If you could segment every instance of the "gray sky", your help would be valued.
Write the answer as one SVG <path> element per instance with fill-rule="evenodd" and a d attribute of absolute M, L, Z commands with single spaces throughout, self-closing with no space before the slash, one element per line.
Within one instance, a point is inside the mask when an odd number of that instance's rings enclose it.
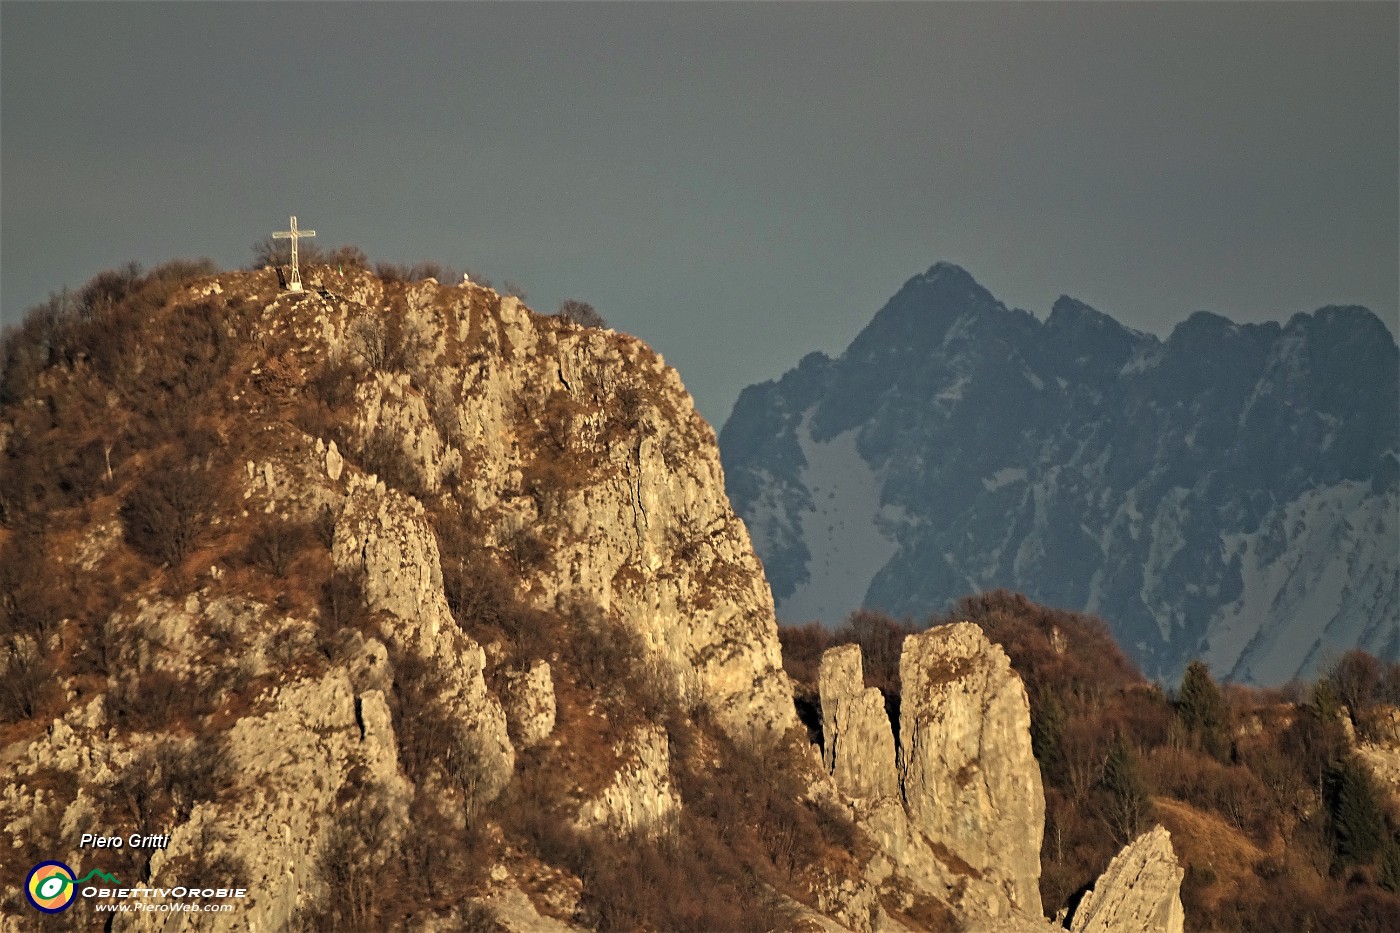
<path fill-rule="evenodd" d="M 250 262 L 252 242 L 297 216 L 325 247 L 354 242 L 376 260 L 435 259 L 523 285 L 534 308 L 552 312 L 563 297 L 589 299 L 613 325 L 646 338 L 677 366 L 704 414 L 719 427 L 742 386 L 778 375 L 813 348 L 838 353 L 903 281 L 941 258 L 963 265 L 1004 302 L 1044 315 L 1059 293 L 1072 294 L 1134 327 L 1162 334 L 1195 309 L 1212 309 L 1239 321 L 1275 320 L 1329 303 L 1365 303 L 1397 330 L 1400 5 L 1392 3 L 696 4 L 61 4 L 0 3 L 0 301 L 7 324 L 50 292 L 117 263 L 205 255 L 228 267 Z"/>

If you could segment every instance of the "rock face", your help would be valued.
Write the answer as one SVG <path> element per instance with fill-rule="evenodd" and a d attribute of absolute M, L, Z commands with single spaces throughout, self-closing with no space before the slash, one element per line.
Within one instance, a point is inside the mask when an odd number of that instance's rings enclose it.
<path fill-rule="evenodd" d="M 1160 825 L 1136 839 L 1114 858 L 1090 891 L 1086 893 L 1074 913 L 1070 926 L 1071 933 L 1182 933 L 1185 919 L 1179 893 L 1184 871 L 1178 864 L 1167 830 Z"/>
<path fill-rule="evenodd" d="M 482 302 L 483 291 L 422 283 L 407 288 L 403 327 L 434 365 L 423 370 L 419 394 L 387 381 L 364 399 L 377 414 L 361 423 L 409 426 L 414 439 L 402 452 L 429 487 L 443 478 L 434 474 L 460 463 L 465 503 L 484 521 L 487 543 L 500 546 L 529 531 L 549 542 L 524 595 L 533 604 L 555 611 L 580 602 L 625 619 L 668 667 L 681 693 L 708 706 L 733 734 L 780 735 L 797 724 L 789 680 L 783 672 L 771 594 L 745 528 L 726 500 L 714 433 L 696 412 L 676 373 L 640 341 L 610 332 L 552 325 L 509 297 Z M 358 327 L 344 315 L 330 314 L 326 326 L 349 347 Z M 368 281 L 362 301 L 373 306 L 378 282 Z M 431 400 L 431 418 L 418 410 L 423 399 Z"/>
<path fill-rule="evenodd" d="M 1359 730 L 1352 726 L 1350 716 L 1343 716 L 1355 757 L 1367 768 L 1378 788 L 1387 796 L 1394 807 L 1400 807 L 1400 709 L 1386 705 L 1377 705 L 1364 716 Z"/>
<path fill-rule="evenodd" d="M 1049 605 L 1101 614 L 1147 675 L 1176 683 L 1189 660 L 1201 656 L 1223 677 L 1269 684 L 1310 676 L 1319 660 L 1357 646 L 1393 660 L 1400 640 L 1400 558 L 1395 547 L 1400 494 L 1399 355 L 1393 335 L 1376 315 L 1360 307 L 1328 307 L 1278 323 L 1238 325 L 1210 312 L 1193 313 L 1164 340 L 1137 332 L 1072 298 L 1060 298 L 1044 320 L 1004 305 L 960 268 L 943 262 L 906 282 L 838 358 L 812 353 L 779 379 L 744 389 L 720 435 L 729 494 L 750 528 L 784 619 L 836 623 L 861 606 L 919 618 L 970 592 L 1006 587 Z"/>
<path fill-rule="evenodd" d="M 669 779 L 670 760 L 665 730 L 655 727 L 647 727 L 638 730 L 620 751 L 625 763 L 610 784 L 598 798 L 586 804 L 580 813 L 578 822 L 581 827 L 601 827 L 619 836 L 635 834 L 654 835 L 667 831 L 680 810 L 681 802 Z"/>
<path fill-rule="evenodd" d="M 351 480 L 332 546 L 332 557 L 337 566 L 363 580 L 364 597 L 370 609 L 393 614 L 399 623 L 387 628 L 401 648 L 432 662 L 444 678 L 446 691 L 442 698 L 449 706 L 462 737 L 480 754 L 486 773 L 481 790 L 483 799 L 492 799 L 510 777 L 515 755 L 499 699 L 489 693 L 484 680 L 485 656 L 482 649 L 454 625 L 445 597 L 436 539 L 427 524 L 421 503 L 358 474 Z"/>
<path fill-rule="evenodd" d="M 852 644 L 831 649 L 822 656 L 819 679 L 823 721 L 823 764 L 842 793 L 851 798 L 895 797 L 899 791 L 892 729 L 880 690 L 863 686 L 861 648 Z"/>
<path fill-rule="evenodd" d="M 1045 807 L 1039 769 L 1031 750 L 1029 706 L 1024 688 L 1001 648 L 989 642 L 977 626 L 963 623 L 933 629 L 906 639 L 901 656 L 900 732 L 897 756 L 889 718 L 878 690 L 863 688 L 860 648 L 852 644 L 828 650 L 821 661 L 820 688 L 823 718 L 823 760 L 839 791 L 853 802 L 855 813 L 906 883 L 942 900 L 951 901 L 987 928 L 1013 928 L 1022 921 L 1034 929 L 1040 919 L 1039 858 Z"/>
<path fill-rule="evenodd" d="M 555 725 L 556 703 L 549 663 L 542 660 L 536 660 L 527 671 L 509 674 L 506 681 L 504 703 L 512 735 L 521 746 L 527 748 L 535 746 L 548 737 Z"/>
<path fill-rule="evenodd" d="M 240 924 L 267 930 L 286 928 L 301 905 L 318 892 L 317 857 L 331 827 L 321 815 L 335 810 L 335 796 L 357 766 L 362 768 L 394 816 L 385 823 L 388 843 L 401 832 L 410 788 L 398 771 L 393 728 L 383 694 L 375 690 L 356 698 L 344 673 L 335 672 L 318 682 L 300 682 L 278 693 L 275 707 L 263 716 L 246 718 L 235 725 L 228 738 L 228 752 L 242 784 L 258 789 L 241 808 L 196 807 L 189 821 L 172 831 L 170 848 L 152 858 L 152 874 L 157 878 L 165 861 L 199 852 L 207 857 L 227 852 L 249 868 L 249 888 L 262 894 L 242 918 L 226 916 L 206 929 L 231 929 Z M 160 930 L 154 917 L 118 917 L 117 929 Z"/>
<path fill-rule="evenodd" d="M 1025 913 L 1039 915 L 1039 850 L 1044 828 L 1044 795 L 1031 744 L 1029 706 L 1025 689 L 1000 647 L 990 643 L 976 625 L 963 623 L 935 628 L 906 639 L 901 657 L 900 759 L 905 800 L 912 824 L 931 839 L 942 840 L 967 864 L 1004 889 L 1010 902 Z"/>
<path fill-rule="evenodd" d="M 256 907 L 227 921 L 266 930 L 287 928 L 328 894 L 322 864 L 332 832 L 354 803 L 384 824 L 374 835 L 389 853 L 423 812 L 450 830 L 463 827 L 468 808 L 432 809 L 467 793 L 451 787 L 436 743 L 445 743 L 474 808 L 496 797 L 517 769 L 518 752 L 557 739 L 554 669 L 538 657 L 505 657 L 499 629 L 464 630 L 448 601 L 443 564 L 462 555 L 439 552 L 442 516 L 470 523 L 469 546 L 507 569 L 508 604 L 561 617 L 577 607 L 628 628 L 687 712 L 703 706 L 733 740 L 776 739 L 798 726 L 789 682 L 782 669 L 772 598 L 743 524 L 728 505 L 713 431 L 697 414 L 676 373 L 638 339 L 540 316 L 486 288 L 386 282 L 354 270 L 329 289 L 292 297 L 271 289 L 271 272 L 231 274 L 191 295 L 172 294 L 161 313 L 184 313 L 195 299 L 216 301 L 192 317 L 227 319 L 225 352 L 241 361 L 197 409 L 219 441 L 239 450 L 202 516 L 200 566 L 171 575 L 134 554 L 115 515 L 137 470 L 106 477 L 99 518 L 73 535 L 81 585 L 114 579 L 113 561 L 125 560 L 117 609 L 96 622 L 64 619 L 48 645 L 28 636 L 0 646 L 4 673 L 86 640 L 95 624 L 112 673 L 106 684 L 89 670 L 69 694 L 83 703 L 21 746 L 1 749 L 0 829 L 53 840 L 48 854 L 82 862 L 62 828 L 98 826 L 123 797 L 116 783 L 151 748 L 183 750 L 193 730 L 229 759 L 241 797 L 236 806 L 217 795 L 144 831 L 172 834 L 156 870 L 229 856 L 257 892 Z M 588 775 L 602 790 L 588 798 L 564 776 L 580 824 L 617 834 L 665 832 L 680 812 L 666 733 L 651 723 L 626 723 L 614 773 Z M 191 721 L 170 732 L 104 719 L 104 696 L 152 683 L 198 691 L 216 713 L 176 708 Z M 438 719 L 411 759 L 404 682 L 414 669 L 432 691 L 419 699 Z M 338 378 L 325 430 L 287 413 Z M 603 723 L 576 743 L 585 747 L 612 726 L 571 680 L 572 722 Z M 0 413 L 0 455 L 15 436 L 8 407 Z M 146 929 L 161 918 L 118 917 L 117 929 Z M 0 905 L 23 904 L 21 893 L 0 885 Z M 247 541 L 276 544 L 266 562 Z M 339 619 L 335 599 L 354 604 L 352 614 Z"/>

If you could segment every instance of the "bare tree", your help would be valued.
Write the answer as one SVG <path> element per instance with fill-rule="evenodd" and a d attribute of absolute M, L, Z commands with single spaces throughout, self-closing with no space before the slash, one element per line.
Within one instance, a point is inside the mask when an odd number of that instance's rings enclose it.
<path fill-rule="evenodd" d="M 591 304 L 577 299 L 567 299 L 561 302 L 556 316 L 563 318 L 584 327 L 606 329 L 607 325 L 604 319 Z"/>

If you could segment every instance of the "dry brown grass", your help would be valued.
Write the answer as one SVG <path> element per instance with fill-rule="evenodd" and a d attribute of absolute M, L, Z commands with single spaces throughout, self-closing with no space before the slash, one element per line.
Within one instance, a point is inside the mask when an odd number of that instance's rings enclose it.
<path fill-rule="evenodd" d="M 1172 843 L 1182 864 L 1208 870 L 1214 879 L 1205 889 L 1205 903 L 1214 910 L 1223 902 L 1233 902 L 1260 896 L 1263 890 L 1254 867 L 1269 854 L 1215 813 L 1199 810 L 1184 802 L 1167 797 L 1155 797 L 1154 801 L 1160 821 L 1172 835 Z"/>

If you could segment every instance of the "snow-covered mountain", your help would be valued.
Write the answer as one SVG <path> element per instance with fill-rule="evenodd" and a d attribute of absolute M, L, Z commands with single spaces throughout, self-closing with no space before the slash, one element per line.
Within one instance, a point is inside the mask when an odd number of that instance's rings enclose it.
<path fill-rule="evenodd" d="M 1073 298 L 1061 297 L 1045 321 L 1003 305 L 958 266 L 940 263 L 908 281 L 836 360 L 813 352 L 779 380 L 745 388 L 719 438 L 730 497 L 748 525 L 784 619 L 837 621 L 859 605 L 922 616 L 974 591 L 1007 586 L 1047 603 L 1100 613 L 1150 676 L 1175 677 L 1191 657 L 1204 656 L 1219 675 L 1257 683 L 1282 683 L 1358 645 L 1388 658 L 1400 657 L 1400 394 L 1397 345 L 1383 322 L 1363 307 L 1327 307 L 1280 324 L 1237 325 L 1208 311 L 1192 314 L 1165 340 L 1131 330 Z"/>

